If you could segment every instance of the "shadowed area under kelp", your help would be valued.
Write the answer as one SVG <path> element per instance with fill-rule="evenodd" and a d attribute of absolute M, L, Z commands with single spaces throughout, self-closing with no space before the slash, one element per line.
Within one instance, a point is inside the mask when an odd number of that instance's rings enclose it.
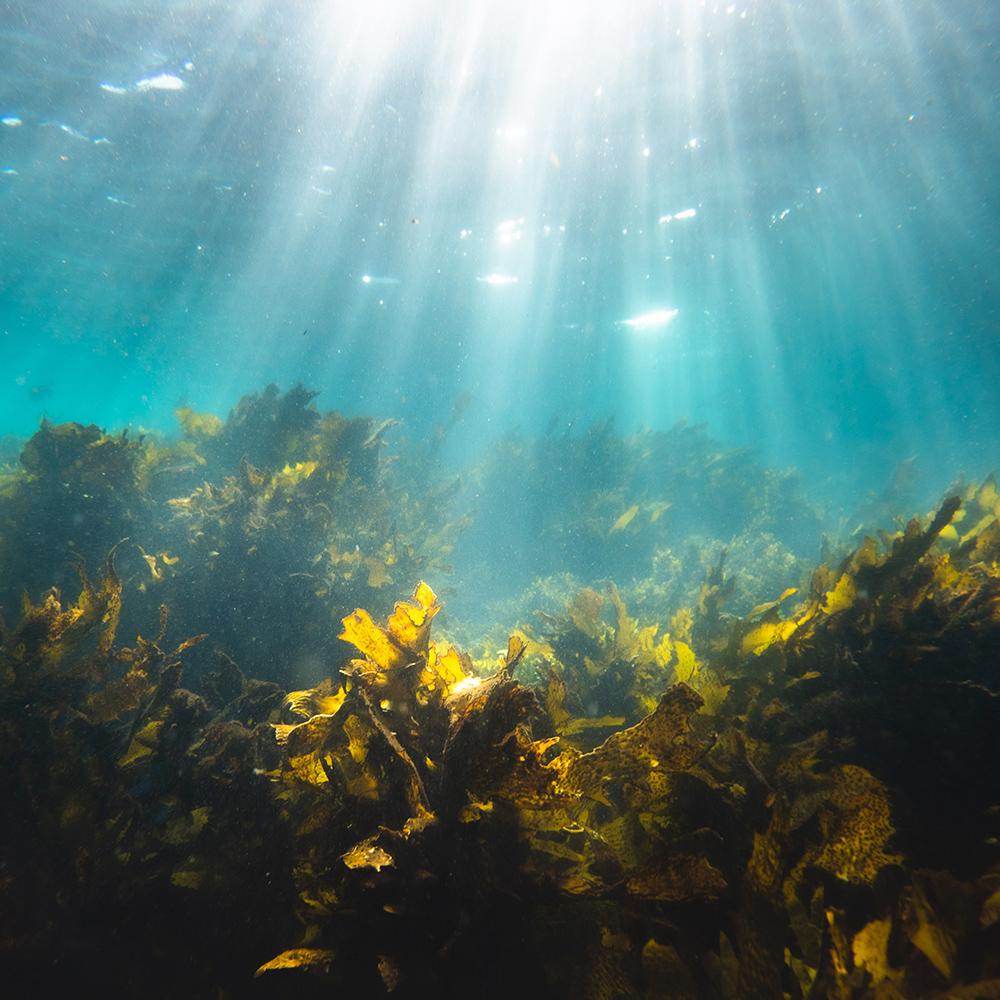
<path fill-rule="evenodd" d="M 0 565 L 5 613 L 0 658 L 0 972 L 22 993 L 98 987 L 109 996 L 436 996 L 872 1000 L 1000 996 L 1000 701 L 996 695 L 1000 637 L 1000 497 L 993 479 L 957 489 L 933 511 L 810 568 L 783 527 L 819 524 L 788 478 L 706 448 L 702 429 L 615 439 L 607 425 L 566 443 L 518 444 L 512 467 L 491 458 L 458 479 L 422 465 L 417 449 L 386 459 L 387 423 L 318 413 L 302 387 L 244 398 L 226 421 L 181 410 L 181 440 L 130 439 L 75 425 L 42 426 L 0 488 Z M 490 626 L 446 622 L 438 583 L 469 536 L 485 573 L 488 520 L 505 508 L 498 490 L 522 467 L 518 490 L 544 479 L 546 448 L 580 461 L 599 446 L 608 450 L 584 488 L 544 503 L 529 567 L 513 565 L 509 618 Z M 691 555 L 672 557 L 667 530 L 704 538 Z M 563 530 L 587 551 L 562 560 L 552 538 Z M 494 551 L 488 568 L 494 580 L 509 571 Z M 454 636 L 488 631 L 465 650 Z M 500 535 L 520 542 L 512 520 Z"/>

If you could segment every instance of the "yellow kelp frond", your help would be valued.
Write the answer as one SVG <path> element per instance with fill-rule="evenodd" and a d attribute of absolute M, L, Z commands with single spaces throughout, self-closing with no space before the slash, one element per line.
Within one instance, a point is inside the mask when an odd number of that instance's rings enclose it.
<path fill-rule="evenodd" d="M 174 411 L 186 436 L 197 441 L 206 438 L 214 437 L 220 434 L 224 427 L 223 421 L 211 413 L 197 413 L 188 405 Z"/>
<path fill-rule="evenodd" d="M 693 651 L 689 645 L 681 641 L 677 641 L 673 644 L 673 650 L 676 660 L 674 667 L 677 682 L 693 684 L 697 668 L 697 661 Z"/>
<path fill-rule="evenodd" d="M 652 772 L 684 771 L 694 766 L 710 750 L 714 739 L 701 740 L 694 735 L 688 720 L 704 703 L 702 698 L 686 684 L 676 684 L 663 695 L 655 712 L 630 729 L 612 735 L 599 747 L 590 753 L 569 759 L 562 785 L 566 789 L 606 803 L 604 787 L 610 781 L 636 783 L 646 781 Z"/>
<path fill-rule="evenodd" d="M 281 780 L 291 791 L 300 792 L 303 786 L 324 789 L 332 785 L 358 800 L 377 802 L 382 796 L 383 774 L 379 757 L 371 752 L 378 738 L 378 733 L 359 698 L 344 704 L 333 715 L 317 715 L 295 726 L 274 725 L 277 741 L 287 754 L 289 766 L 281 771 Z"/>
<path fill-rule="evenodd" d="M 364 867 L 369 867 L 379 871 L 382 867 L 394 865 L 393 859 L 390 854 L 376 843 L 381 835 L 376 835 L 358 844 L 350 851 L 343 855 L 341 859 L 347 867 L 352 869 Z"/>
<path fill-rule="evenodd" d="M 639 505 L 633 505 L 618 518 L 609 530 L 609 536 L 626 528 L 632 521 L 639 511 Z"/>
<path fill-rule="evenodd" d="M 0 673 L 9 668 L 19 672 L 37 670 L 44 672 L 70 669 L 75 676 L 100 677 L 106 669 L 111 659 L 121 607 L 122 582 L 114 568 L 115 545 L 109 554 L 100 588 L 96 589 L 87 576 L 82 561 L 75 563 L 82 587 L 76 602 L 63 608 L 58 589 L 49 590 L 40 604 L 34 605 L 24 593 L 21 619 L 0 645 Z M 79 655 L 91 640 L 94 647 L 88 655 Z"/>
<path fill-rule="evenodd" d="M 615 623 L 613 657 L 625 661 L 629 661 L 634 658 L 640 648 L 641 642 L 637 627 L 637 620 L 628 616 L 625 603 L 621 598 L 617 589 L 612 581 L 608 581 L 607 586 L 608 595 L 615 610 L 616 619 Z"/>
<path fill-rule="evenodd" d="M 825 797 L 829 810 L 821 814 L 821 827 L 824 837 L 823 844 L 808 854 L 806 862 L 824 869 L 844 881 L 872 885 L 880 869 L 889 864 L 898 864 L 902 859 L 901 855 L 887 853 L 887 847 L 894 832 L 891 822 L 888 796 L 883 785 L 862 768 L 848 765 L 835 771 L 833 786 Z"/>
<path fill-rule="evenodd" d="M 857 589 L 854 576 L 846 571 L 840 577 L 834 587 L 824 595 L 822 610 L 826 613 L 831 615 L 850 608 L 853 604 L 857 595 Z"/>
<path fill-rule="evenodd" d="M 517 667 L 525 655 L 528 649 L 528 642 L 525 637 L 517 634 L 509 635 L 507 651 L 503 658 L 503 665 L 508 674 L 512 676 Z"/>
<path fill-rule="evenodd" d="M 363 609 L 356 609 L 352 615 L 343 620 L 344 630 L 338 637 L 351 643 L 357 647 L 372 665 L 383 670 L 400 669 L 415 663 L 415 653 L 395 641 L 391 631 L 375 624 L 368 612 Z"/>
<path fill-rule="evenodd" d="M 287 950 L 257 969 L 254 976 L 258 977 L 267 972 L 284 969 L 300 969 L 325 979 L 329 974 L 337 954 L 336 949 L 319 949 L 299 948 Z"/>
<path fill-rule="evenodd" d="M 419 674 L 419 685 L 416 691 L 416 697 L 422 706 L 439 705 L 462 684 L 475 678 L 471 663 L 467 654 L 461 653 L 451 647 L 443 652 L 432 642 L 427 653 L 426 664 Z"/>
<path fill-rule="evenodd" d="M 758 622 L 750 627 L 748 631 L 743 635 L 741 643 L 741 653 L 745 655 L 752 654 L 758 657 L 769 648 L 773 643 L 785 640 L 796 630 L 798 624 L 793 620 L 781 621 L 776 607 L 762 616 Z"/>
<path fill-rule="evenodd" d="M 282 716 L 288 718 L 296 717 L 307 720 L 316 715 L 334 715 L 346 697 L 346 690 L 340 685 L 335 690 L 331 678 L 326 678 L 315 688 L 303 691 L 290 692 L 286 695 L 282 705 Z"/>
<path fill-rule="evenodd" d="M 385 671 L 413 665 L 428 652 L 431 620 L 440 608 L 432 591 L 426 584 L 420 583 L 415 590 L 412 603 L 397 602 L 386 627 L 376 625 L 366 611 L 358 609 L 350 616 L 344 619 L 344 629 L 339 638 L 352 643 L 378 668 Z"/>

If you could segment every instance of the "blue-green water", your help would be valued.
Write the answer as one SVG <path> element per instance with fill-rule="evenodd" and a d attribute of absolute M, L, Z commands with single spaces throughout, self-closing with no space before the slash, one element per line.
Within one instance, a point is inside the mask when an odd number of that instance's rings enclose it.
<path fill-rule="evenodd" d="M 753 445 L 767 464 L 798 469 L 834 507 L 884 487 L 898 459 L 916 457 L 927 502 L 961 472 L 980 477 L 998 456 L 998 107 L 997 15 L 991 2 L 694 3 L 562 4 L 116 3 L 5 3 L 0 23 L 0 433 L 31 434 L 42 418 L 171 431 L 178 402 L 224 415 L 241 395 L 272 381 L 321 389 L 320 408 L 395 418 L 414 442 L 448 420 L 454 400 L 469 389 L 469 405 L 442 455 L 459 467 L 512 427 L 530 436 L 615 415 L 617 429 L 666 428 L 686 416 L 729 445 Z"/>
<path fill-rule="evenodd" d="M 185 0 L 0 0 L 0 988 L 6 996 L 311 997 L 808 1000 L 1000 996 L 1000 672 L 1000 353 L 998 349 L 1000 86 L 995 0 L 746 0 L 742 3 L 569 0 Z"/>

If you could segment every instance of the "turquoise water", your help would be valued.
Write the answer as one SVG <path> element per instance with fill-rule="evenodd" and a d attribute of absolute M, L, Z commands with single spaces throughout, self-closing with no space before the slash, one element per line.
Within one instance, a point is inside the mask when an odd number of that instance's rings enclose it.
<path fill-rule="evenodd" d="M 557 4 L 118 3 L 77 1 L 6 4 L 0 18 L 0 433 L 31 435 L 41 418 L 172 431 L 178 403 L 224 415 L 244 392 L 302 381 L 321 392 L 320 408 L 399 419 L 410 441 L 426 440 L 464 392 L 467 405 L 443 455 L 458 468 L 512 427 L 529 436 L 615 416 L 617 429 L 667 428 L 685 416 L 728 445 L 756 447 L 764 463 L 797 469 L 836 507 L 885 486 L 898 460 L 915 457 L 928 500 L 962 472 L 979 477 L 996 463 L 998 415 L 996 163 L 1000 162 L 995 12 L 989 2 Z"/>
<path fill-rule="evenodd" d="M 0 0 L 0 989 L 11 996 L 500 998 L 920 998 L 1000 996 L 1000 698 L 1000 403 L 998 190 L 1000 74 L 997 0 L 636 0 Z"/>

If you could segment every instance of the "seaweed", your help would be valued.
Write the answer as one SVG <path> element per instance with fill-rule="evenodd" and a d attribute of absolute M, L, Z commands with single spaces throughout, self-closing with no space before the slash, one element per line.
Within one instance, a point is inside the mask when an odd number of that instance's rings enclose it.
<path fill-rule="evenodd" d="M 144 498 L 138 487 L 137 467 L 143 450 L 142 440 L 129 440 L 126 432 L 112 437 L 95 426 L 73 423 L 54 425 L 43 420 L 41 427 L 26 444 L 20 458 L 24 474 L 5 487 L 0 508 L 0 607 L 12 615 L 20 604 L 22 591 L 38 593 L 53 585 L 65 585 L 76 575 L 69 567 L 81 560 L 99 565 L 113 545 L 129 533 L 144 509 Z"/>
<path fill-rule="evenodd" d="M 143 563 L 135 563 L 134 575 L 148 602 L 136 615 L 151 613 L 159 601 L 184 610 L 186 629 L 213 632 L 214 641 L 238 661 L 269 663 L 269 679 L 286 683 L 304 664 L 337 659 L 347 651 L 332 632 L 316 626 L 361 604 L 384 612 L 391 608 L 389 590 L 396 579 L 417 579 L 422 571 L 441 565 L 464 522 L 444 520 L 449 514 L 428 501 L 408 499 L 419 491 L 393 480 L 389 464 L 379 458 L 394 422 L 319 413 L 311 402 L 316 393 L 298 386 L 283 395 L 272 385 L 261 394 L 243 397 L 225 422 L 187 408 L 177 411 L 185 437 L 170 445 L 147 441 L 139 481 L 156 502 L 137 532 Z M 187 494 L 163 493 L 164 485 L 189 486 Z M 275 619 L 293 625 L 279 634 L 270 624 Z"/>
<path fill-rule="evenodd" d="M 704 425 L 689 426 L 683 420 L 669 431 L 643 430 L 631 436 L 620 435 L 611 420 L 595 424 L 583 434 L 548 435 L 534 441 L 517 434 L 506 435 L 466 474 L 461 496 L 471 520 L 468 553 L 457 565 L 459 576 L 482 579 L 495 552 L 502 554 L 505 571 L 491 600 L 508 600 L 538 577 L 550 575 L 556 566 L 582 580 L 635 581 L 648 608 L 690 604 L 707 551 L 729 545 L 760 593 L 763 587 L 795 585 L 803 558 L 820 530 L 816 512 L 799 492 L 795 475 L 762 468 L 748 449 L 724 450 L 706 434 Z M 693 548 L 696 573 L 689 572 Z M 637 606 L 639 595 L 627 595 Z"/>
<path fill-rule="evenodd" d="M 282 892 L 260 901 L 271 874 L 282 871 L 282 836 L 260 768 L 274 765 L 277 752 L 269 725 L 250 729 L 221 713 L 216 717 L 203 700 L 180 686 L 184 657 L 204 636 L 189 638 L 170 651 L 160 646 L 167 623 L 164 609 L 155 642 L 138 637 L 133 648 L 116 645 L 121 585 L 111 553 L 102 584 L 93 586 L 80 569 L 81 594 L 67 606 L 53 590 L 38 607 L 27 603 L 21 620 L 3 636 L 0 694 L 3 816 L 0 828 L 4 862 L 2 921 L 7 981 L 26 987 L 48 955 L 66 963 L 78 981 L 122 994 L 141 981 L 153 992 L 163 950 L 191 949 L 198 937 L 219 943 L 200 952 L 200 975 L 228 977 L 234 947 L 211 922 L 225 912 L 258 913 L 251 937 L 267 936 L 265 914 Z M 115 922 L 119 944 L 140 949 L 146 964 L 136 966 L 127 955 L 110 951 L 102 940 L 108 920 Z M 212 896 L 212 918 L 206 922 L 204 901 L 194 908 L 182 895 L 195 889 Z"/>
<path fill-rule="evenodd" d="M 471 948 L 485 962 L 480 935 L 498 905 L 527 921 L 552 890 L 577 900 L 590 895 L 596 901 L 618 887 L 636 900 L 715 900 L 727 884 L 696 842 L 679 843 L 660 855 L 641 826 L 640 807 L 648 808 L 650 782 L 692 768 L 712 746 L 692 733 L 688 718 L 702 703 L 696 692 L 680 684 L 664 694 L 654 712 L 585 754 L 571 748 L 558 752 L 559 737 L 533 740 L 527 726 L 541 711 L 535 694 L 512 677 L 525 651 L 525 642 L 514 636 L 499 668 L 486 679 L 473 674 L 468 658 L 431 640 L 431 624 L 440 607 L 429 588 L 421 583 L 410 603 L 398 603 L 385 625 L 378 625 L 361 608 L 344 620 L 344 635 L 363 655 L 341 668 L 345 681 L 336 693 L 331 686 L 289 696 L 285 703 L 306 720 L 275 727 L 288 761 L 272 776 L 281 783 L 297 832 L 297 855 L 309 861 L 297 867 L 301 918 L 310 928 L 305 937 L 321 950 L 323 969 L 340 968 L 343 982 L 363 983 L 389 956 L 395 982 L 421 982 L 432 975 L 462 976 L 450 953 Z M 346 908 L 354 921 L 360 911 L 374 921 L 380 907 L 396 915 L 395 946 L 357 939 L 338 914 Z M 258 971 L 316 964 L 316 951 L 290 949 Z M 412 891 L 416 883 L 435 887 L 426 908 Z M 353 817 L 349 826 L 330 825 L 340 814 Z M 402 942 L 421 941 L 419 952 Z M 345 955 L 344 934 L 352 941 Z"/>
<path fill-rule="evenodd" d="M 792 479 L 715 448 L 699 428 L 621 438 L 607 422 L 578 438 L 508 439 L 502 491 L 495 456 L 465 478 L 437 474 L 411 449 L 391 462 L 392 421 L 318 413 L 307 389 L 244 398 L 226 422 L 182 409 L 180 441 L 115 437 L 79 425 L 43 426 L 25 448 L 21 472 L 0 485 L 0 557 L 6 616 L 0 628 L 0 965 L 9 988 L 29 993 L 100 989 L 111 995 L 342 995 L 753 998 L 912 1000 L 995 995 L 1000 974 L 1000 696 L 1000 499 L 994 478 L 958 486 L 936 509 L 870 536 L 802 577 L 800 559 L 771 532 L 800 509 Z M 447 620 L 439 586 L 458 541 L 505 529 L 559 461 L 586 469 L 590 482 L 567 498 L 562 481 L 537 509 L 540 531 L 527 562 L 550 572 L 523 592 L 507 621 L 536 621 L 515 630 Z M 555 561 L 555 539 L 588 539 L 593 550 Z M 494 560 L 488 569 L 512 590 L 525 568 Z M 469 652 L 454 638 L 476 635 Z"/>

